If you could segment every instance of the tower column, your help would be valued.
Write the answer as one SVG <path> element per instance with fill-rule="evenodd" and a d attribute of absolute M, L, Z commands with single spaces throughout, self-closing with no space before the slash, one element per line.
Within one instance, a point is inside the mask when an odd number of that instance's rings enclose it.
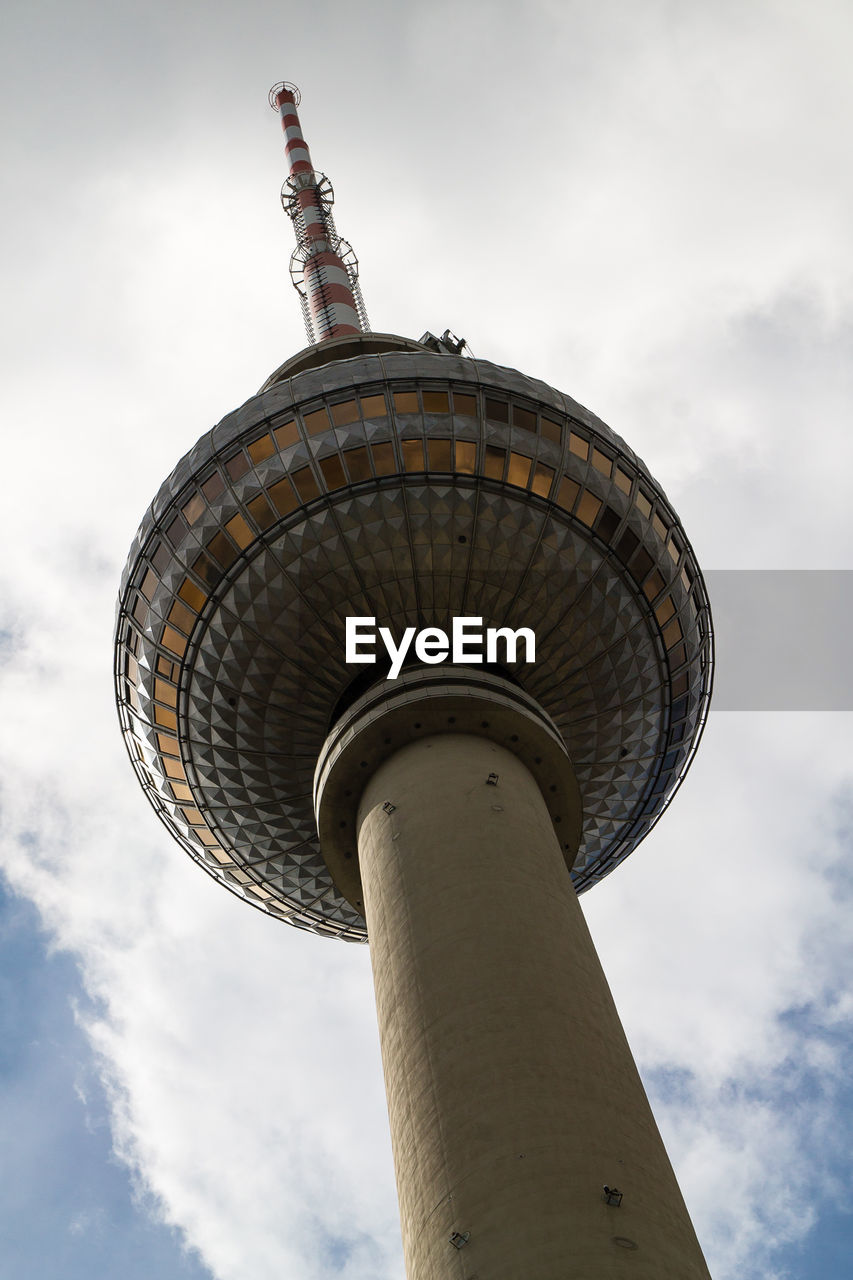
<path fill-rule="evenodd" d="M 357 818 L 358 858 L 371 953 L 408 1279 L 557 1280 L 630 1277 L 634 1280 L 708 1280 L 708 1273 L 577 900 L 544 795 L 523 760 L 496 742 L 469 734 L 446 733 L 412 741 L 377 766 L 363 792 Z M 623 1193 L 621 1206 L 607 1204 L 604 1185 Z"/>

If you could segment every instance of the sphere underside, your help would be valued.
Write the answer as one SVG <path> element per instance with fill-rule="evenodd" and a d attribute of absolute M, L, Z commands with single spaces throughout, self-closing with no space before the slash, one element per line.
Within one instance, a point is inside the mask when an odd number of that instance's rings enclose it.
<path fill-rule="evenodd" d="M 481 616 L 484 626 L 534 629 L 536 663 L 506 663 L 511 674 L 551 717 L 565 739 L 583 799 L 585 827 L 573 874 L 579 892 L 603 877 L 633 849 L 659 815 L 690 761 L 703 722 L 710 688 L 711 634 L 703 581 L 676 518 L 643 465 L 608 428 L 567 397 L 513 371 L 448 355 L 402 351 L 338 361 L 279 382 L 221 422 L 177 467 L 145 518 L 124 574 L 117 637 L 117 680 L 121 718 L 132 758 L 151 801 L 185 848 L 218 879 L 252 903 L 301 927 L 353 939 L 365 937 L 364 921 L 336 889 L 319 848 L 312 802 L 314 768 L 342 695 L 362 668 L 345 663 L 344 629 L 347 616 L 370 616 L 399 638 L 406 626 L 450 628 L 453 616 Z"/>

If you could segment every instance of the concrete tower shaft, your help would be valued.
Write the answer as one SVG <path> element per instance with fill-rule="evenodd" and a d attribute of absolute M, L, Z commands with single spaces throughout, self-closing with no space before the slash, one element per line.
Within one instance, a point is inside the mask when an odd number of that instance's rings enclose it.
<path fill-rule="evenodd" d="M 369 780 L 358 810 L 358 854 L 364 891 L 408 1280 L 448 1280 L 458 1274 L 502 1280 L 604 1277 L 612 1280 L 710 1280 L 708 1271 L 634 1063 L 538 785 L 518 756 L 482 736 L 441 736 L 415 741 L 385 762 Z M 462 1272 L 450 1241 L 467 1236 Z M 608 1205 L 604 1185 L 615 1187 L 622 1203 Z"/>
<path fill-rule="evenodd" d="M 709 1280 L 708 1272 L 588 931 L 568 872 L 582 831 L 582 798 L 564 745 L 551 720 L 528 694 L 496 675 L 453 666 L 443 671 L 414 670 L 401 682 L 386 680 L 347 709 L 331 731 L 316 768 L 315 801 L 320 839 L 336 881 L 367 919 L 408 1280 L 448 1280 L 458 1274 L 503 1280 L 605 1277 L 616 1280 Z M 462 1272 L 453 1245 L 466 1249 Z"/>

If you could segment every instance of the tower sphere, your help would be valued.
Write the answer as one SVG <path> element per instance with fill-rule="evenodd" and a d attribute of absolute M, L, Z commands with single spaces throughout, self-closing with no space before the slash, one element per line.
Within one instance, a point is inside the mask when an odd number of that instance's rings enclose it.
<path fill-rule="evenodd" d="M 133 764 L 158 815 L 195 860 L 232 891 L 267 913 L 317 933 L 364 941 L 365 918 L 331 873 L 318 836 L 312 795 L 315 769 L 330 730 L 388 669 L 345 662 L 345 619 L 368 616 L 399 638 L 407 627 L 450 629 L 452 617 L 482 618 L 483 628 L 531 628 L 536 636 L 536 663 L 506 661 L 495 677 L 535 700 L 566 745 L 583 803 L 581 839 L 563 844 L 578 893 L 599 881 L 631 852 L 659 817 L 690 764 L 705 720 L 712 675 L 712 632 L 704 582 L 678 518 L 644 464 L 610 428 L 566 395 L 519 372 L 392 335 L 367 334 L 327 339 L 283 364 L 254 397 L 202 437 L 166 480 L 143 520 L 123 574 L 117 622 L 115 673 L 121 724 Z"/>

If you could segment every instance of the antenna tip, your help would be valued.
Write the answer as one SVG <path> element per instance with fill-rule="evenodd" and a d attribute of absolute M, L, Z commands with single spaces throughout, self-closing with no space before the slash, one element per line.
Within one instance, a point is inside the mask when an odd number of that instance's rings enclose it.
<path fill-rule="evenodd" d="M 278 99 L 283 92 L 290 92 L 293 96 L 295 105 L 298 107 L 301 101 L 301 93 L 297 86 L 289 82 L 278 82 L 270 89 L 268 97 L 271 108 L 278 111 L 280 105 Z"/>

